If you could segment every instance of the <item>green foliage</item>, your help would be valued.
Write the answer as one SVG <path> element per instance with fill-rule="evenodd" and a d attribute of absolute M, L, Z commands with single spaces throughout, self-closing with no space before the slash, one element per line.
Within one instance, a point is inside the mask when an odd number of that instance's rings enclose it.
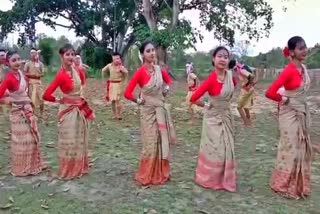
<path fill-rule="evenodd" d="M 41 54 L 43 61 L 43 63 L 47 66 L 51 66 L 51 64 L 54 54 L 54 49 L 56 45 L 56 40 L 53 38 L 42 38 L 44 39 L 40 39 L 39 44 L 39 49 L 41 50 Z"/>
<path fill-rule="evenodd" d="M 268 68 L 276 68 L 280 69 L 284 67 L 288 62 L 288 58 L 287 60 L 283 55 L 283 53 L 282 48 L 277 47 L 279 48 L 275 48 L 270 51 L 266 53 L 260 53 L 259 55 L 252 57 L 245 56 L 241 58 L 241 59 L 244 63 L 254 67 L 260 67 L 262 66 Z M 308 68 L 312 69 L 316 68 L 320 68 L 320 47 L 318 44 L 313 47 L 309 49 L 309 53 L 304 63 Z"/>
<path fill-rule="evenodd" d="M 306 64 L 308 68 L 320 68 L 320 45 L 318 44 L 316 45 L 314 46 L 316 47 L 311 48 L 308 56 L 305 63 Z"/>
<path fill-rule="evenodd" d="M 283 55 L 282 49 L 280 48 L 275 48 L 273 49 L 267 53 L 260 53 L 256 56 L 252 57 L 245 56 L 240 59 L 245 63 L 253 67 L 257 67 L 274 68 L 283 68 L 286 63 L 288 63 L 288 61 Z"/>
<path fill-rule="evenodd" d="M 197 42 L 197 38 L 203 39 L 202 35 L 195 29 L 191 27 L 191 22 L 186 20 L 180 20 L 179 25 L 173 29 L 168 26 L 156 30 L 152 32 L 146 25 L 139 25 L 135 31 L 135 35 L 138 42 L 142 42 L 148 39 L 156 43 L 154 44 L 160 45 L 166 48 L 176 49 L 177 48 L 182 49 L 186 49 L 191 47 L 195 49 L 195 43 Z"/>
<path fill-rule="evenodd" d="M 109 51 L 108 52 L 105 48 L 96 46 L 96 45 L 91 42 L 87 42 L 80 48 L 81 50 L 81 54 L 83 57 L 83 61 L 91 67 L 95 69 L 100 69 L 104 67 L 107 63 L 111 62 L 112 58 Z"/>
<path fill-rule="evenodd" d="M 129 27 L 132 27 L 139 16 L 137 16 L 137 8 L 133 0 L 103 0 L 99 1 L 91 0 L 86 1 L 78 0 L 11 0 L 14 4 L 11 10 L 7 11 L 0 11 L 0 24 L 1 28 L 0 33 L 0 40 L 6 37 L 10 33 L 17 31 L 20 33 L 20 43 L 22 44 L 26 43 L 26 38 L 32 37 L 33 32 L 31 23 L 42 22 L 54 29 L 58 26 L 74 30 L 77 36 L 85 37 L 90 41 L 97 45 L 112 49 L 113 44 L 117 43 L 116 47 L 113 48 L 120 48 L 119 52 L 124 51 L 124 45 L 132 45 L 132 33 L 128 31 Z M 69 25 L 59 22 L 58 17 L 61 17 L 69 21 Z M 98 37 L 96 29 L 101 29 L 101 39 Z M 120 38 L 118 42 L 118 35 L 121 35 Z"/>

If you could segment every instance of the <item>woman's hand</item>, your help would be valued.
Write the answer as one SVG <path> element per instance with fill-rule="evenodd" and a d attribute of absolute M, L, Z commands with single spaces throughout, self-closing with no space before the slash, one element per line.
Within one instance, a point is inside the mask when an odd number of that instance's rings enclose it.
<path fill-rule="evenodd" d="M 170 88 L 167 84 L 164 88 L 162 93 L 165 98 L 168 94 L 170 89 Z"/>
<path fill-rule="evenodd" d="M 142 98 L 137 98 L 135 102 L 139 105 L 144 105 L 145 104 L 145 100 Z"/>
<path fill-rule="evenodd" d="M 280 103 L 283 105 L 288 105 L 290 101 L 290 98 L 285 96 L 282 96 L 282 99 Z"/>

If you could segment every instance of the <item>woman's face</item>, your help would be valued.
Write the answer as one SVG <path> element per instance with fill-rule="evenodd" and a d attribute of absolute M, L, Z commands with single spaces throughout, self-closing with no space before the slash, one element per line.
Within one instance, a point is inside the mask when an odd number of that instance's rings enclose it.
<path fill-rule="evenodd" d="M 16 71 L 20 69 L 21 63 L 21 59 L 19 55 L 20 54 L 13 54 L 9 59 L 9 65 L 12 70 L 16 70 Z"/>
<path fill-rule="evenodd" d="M 68 50 L 61 56 L 63 64 L 67 66 L 72 66 L 73 62 L 74 62 L 75 54 L 74 50 L 70 49 Z"/>
<path fill-rule="evenodd" d="M 74 64 L 77 66 L 79 66 L 81 63 L 81 58 L 76 56 L 74 60 Z"/>
<path fill-rule="evenodd" d="M 145 49 L 144 50 L 143 56 L 144 60 L 145 61 L 149 63 L 154 63 L 155 61 L 156 54 L 155 53 L 155 49 L 153 45 L 154 44 L 149 43 L 151 44 L 146 45 Z"/>
<path fill-rule="evenodd" d="M 5 64 L 6 62 L 6 52 L 4 51 L 0 51 L 0 64 Z"/>
<path fill-rule="evenodd" d="M 300 41 L 302 42 L 298 42 L 295 49 L 292 51 L 290 51 L 290 55 L 291 57 L 296 59 L 300 61 L 302 61 L 306 58 L 308 49 L 307 48 L 307 47 L 304 41 Z"/>
<path fill-rule="evenodd" d="M 227 69 L 229 61 L 229 54 L 227 50 L 221 49 L 223 50 L 219 50 L 215 56 L 214 55 L 213 60 L 215 67 L 216 68 L 220 70 L 224 70 Z"/>

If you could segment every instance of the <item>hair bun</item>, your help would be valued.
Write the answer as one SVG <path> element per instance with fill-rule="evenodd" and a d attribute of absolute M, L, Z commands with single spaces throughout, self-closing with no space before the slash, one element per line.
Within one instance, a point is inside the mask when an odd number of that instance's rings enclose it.
<path fill-rule="evenodd" d="M 283 49 L 283 55 L 287 58 L 290 56 L 289 49 L 290 48 L 286 47 Z"/>

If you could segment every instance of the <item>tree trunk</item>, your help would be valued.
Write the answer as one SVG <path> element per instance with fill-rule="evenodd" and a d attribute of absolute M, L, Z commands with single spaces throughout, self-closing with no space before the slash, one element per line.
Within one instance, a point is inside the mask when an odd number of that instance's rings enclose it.
<path fill-rule="evenodd" d="M 159 47 L 158 45 L 156 49 L 157 55 L 157 64 L 161 66 L 162 67 L 166 65 L 167 65 L 167 48 L 161 45 L 159 45 Z"/>

